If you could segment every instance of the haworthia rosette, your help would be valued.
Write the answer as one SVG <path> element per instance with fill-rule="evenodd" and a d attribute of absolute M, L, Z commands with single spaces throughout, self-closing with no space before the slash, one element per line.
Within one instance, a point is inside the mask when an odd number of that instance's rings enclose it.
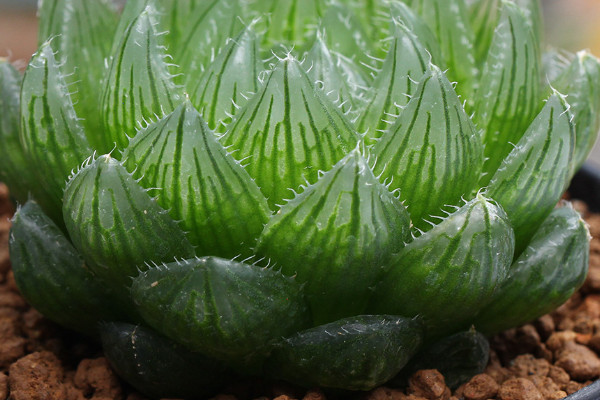
<path fill-rule="evenodd" d="M 553 209 L 565 190 L 570 176 L 570 164 L 573 156 L 575 141 L 575 132 L 570 111 L 564 95 L 555 91 L 538 115 L 507 157 L 503 161 L 487 188 L 486 195 L 496 200 L 504 208 L 510 219 L 516 234 L 516 255 L 520 254 L 532 237 L 537 228 Z"/>
<path fill-rule="evenodd" d="M 410 220 L 405 208 L 375 177 L 357 148 L 327 172 L 313 185 L 308 187 L 295 198 L 283 206 L 269 221 L 259 239 L 257 250 L 258 254 L 276 262 L 284 274 L 297 276 L 299 282 L 305 283 L 307 296 L 312 308 L 313 317 L 317 324 L 363 313 L 371 292 L 370 287 L 381 278 L 390 255 L 400 250 L 404 241 L 408 240 Z"/>
<path fill-rule="evenodd" d="M 128 138 L 133 137 L 141 125 L 171 111 L 184 100 L 183 89 L 174 83 L 172 67 L 163 46 L 159 45 L 159 36 L 156 30 L 155 9 L 149 5 L 128 26 L 112 59 L 112 63 L 106 79 L 102 103 L 102 108 L 106 146 L 124 148 L 128 143 Z"/>
<path fill-rule="evenodd" d="M 187 238 L 196 249 L 196 255 L 217 255 L 223 257 L 250 256 L 256 240 L 271 213 L 265 198 L 256 184 L 244 169 L 223 147 L 198 113 L 189 102 L 185 102 L 173 112 L 139 132 L 122 155 L 125 166 L 139 178 L 140 185 L 147 188 L 161 188 L 156 192 L 158 203 L 175 220 L 180 221 L 180 227 L 187 232 Z M 245 222 L 236 229 L 230 229 L 240 221 Z"/>
<path fill-rule="evenodd" d="M 442 71 L 436 66 L 429 64 L 428 71 L 421 80 L 408 104 L 399 117 L 382 138 L 373 146 L 372 153 L 376 160 L 374 171 L 390 183 L 391 189 L 400 189 L 400 198 L 405 202 L 414 224 L 422 228 L 427 225 L 421 219 L 440 214 L 441 205 L 458 203 L 462 195 L 468 195 L 476 186 L 483 161 L 483 148 L 480 137 L 452 86 Z"/>
<path fill-rule="evenodd" d="M 265 79 L 262 87 L 237 114 L 221 141 L 226 146 L 231 146 L 234 156 L 239 159 L 247 159 L 248 165 L 246 169 L 256 181 L 272 207 L 293 196 L 293 192 L 306 182 L 316 182 L 319 170 L 328 170 L 347 153 L 356 146 L 358 138 L 349 122 L 320 89 L 315 86 L 306 73 L 299 61 L 290 56 L 280 60 Z"/>
<path fill-rule="evenodd" d="M 505 279 L 513 257 L 514 245 L 513 230 L 504 211 L 488 199 L 479 194 L 475 198 L 450 215 L 429 231 L 424 233 L 402 249 L 394 259 L 388 272 L 374 292 L 369 312 L 423 317 L 427 328 L 427 335 L 436 337 L 454 332 L 468 322 L 482 306 L 488 301 L 498 285 Z"/>
<path fill-rule="evenodd" d="M 135 278 L 131 290 L 132 296 L 144 320 L 158 331 L 191 349 L 224 361 L 241 369 L 248 363 L 252 364 L 254 355 L 265 354 L 274 339 L 287 336 L 308 326 L 308 310 L 302 294 L 302 286 L 273 269 L 264 268 L 235 261 L 212 257 L 204 257 L 166 264 L 149 269 Z"/>

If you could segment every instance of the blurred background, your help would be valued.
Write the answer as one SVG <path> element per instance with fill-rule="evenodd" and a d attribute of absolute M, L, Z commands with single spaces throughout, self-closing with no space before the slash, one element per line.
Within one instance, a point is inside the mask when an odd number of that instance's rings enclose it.
<path fill-rule="evenodd" d="M 544 8 L 546 33 L 546 40 L 549 45 L 566 49 L 573 52 L 583 49 L 590 49 L 596 56 L 600 56 L 600 0 L 541 0 Z M 37 0 L 0 0 L 0 57 L 6 57 L 24 67 L 31 55 L 36 49 L 37 22 L 35 14 Z M 589 161 L 600 169 L 600 143 L 597 143 Z"/>

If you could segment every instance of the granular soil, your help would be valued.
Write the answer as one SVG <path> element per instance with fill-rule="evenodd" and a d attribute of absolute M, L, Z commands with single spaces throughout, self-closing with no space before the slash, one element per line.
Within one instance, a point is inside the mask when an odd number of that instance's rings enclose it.
<path fill-rule="evenodd" d="M 491 356 L 487 369 L 453 391 L 448 388 L 442 375 L 436 370 L 420 370 L 413 374 L 404 390 L 382 386 L 359 397 L 363 400 L 559 400 L 600 378 L 600 256 L 600 214 L 589 213 L 583 203 L 575 201 L 574 205 L 583 215 L 589 225 L 592 236 L 589 273 L 584 286 L 563 305 L 555 311 L 519 328 L 509 330 L 491 339 Z M 97 343 L 57 326 L 28 305 L 20 295 L 10 268 L 8 245 L 10 218 L 14 211 L 9 199 L 8 189 L 0 182 L 0 400 L 147 400 L 118 378 L 103 355 Z M 323 400 L 327 397 L 320 389 L 304 390 L 281 383 L 237 382 L 213 400 L 293 400 Z"/>

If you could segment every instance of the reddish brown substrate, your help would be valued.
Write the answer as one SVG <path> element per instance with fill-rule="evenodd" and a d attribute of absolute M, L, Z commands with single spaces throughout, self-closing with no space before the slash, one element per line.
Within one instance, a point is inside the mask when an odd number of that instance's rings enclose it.
<path fill-rule="evenodd" d="M 600 256 L 600 239 L 591 241 L 590 271 L 584 287 L 556 311 L 520 328 L 507 331 L 492 339 L 492 357 L 485 372 L 476 376 L 452 393 L 445 383 L 443 376 L 435 370 L 420 370 L 410 378 L 409 386 L 403 390 L 382 387 L 360 396 L 365 400 L 556 400 L 576 391 L 600 376 Z M 119 380 L 108 364 L 97 344 L 57 327 L 28 305 L 19 294 L 10 267 L 8 249 L 9 219 L 14 211 L 8 199 L 8 189 L 0 182 L 0 399 L 25 400 L 142 400 L 146 399 Z M 322 400 L 327 397 L 318 389 L 305 391 L 282 384 L 271 385 L 240 383 L 232 383 L 229 393 L 216 396 L 217 400 L 259 399 L 264 400 Z M 586 213 L 584 204 L 576 202 L 576 206 L 583 212 L 594 238 L 600 237 L 600 215 Z"/>

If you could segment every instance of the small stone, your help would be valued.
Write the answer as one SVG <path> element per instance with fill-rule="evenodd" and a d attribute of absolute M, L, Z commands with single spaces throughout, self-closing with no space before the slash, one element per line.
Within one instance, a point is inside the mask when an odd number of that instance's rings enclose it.
<path fill-rule="evenodd" d="M 493 397 L 497 394 L 499 387 L 498 383 L 490 376 L 486 374 L 478 374 L 473 377 L 464 387 L 462 394 L 466 400 L 485 400 Z"/>
<path fill-rule="evenodd" d="M 100 357 L 96 359 L 84 359 L 79 364 L 73 380 L 75 387 L 81 389 L 86 396 L 93 395 L 92 399 L 103 398 L 105 397 L 117 400 L 123 398 L 123 395 L 120 383 L 116 375 L 111 368 L 106 358 Z"/>
<path fill-rule="evenodd" d="M 553 318 L 549 313 L 535 320 L 534 325 L 538 333 L 542 340 L 547 340 L 552 333 L 554 332 L 555 328 L 555 324 Z"/>
<path fill-rule="evenodd" d="M 564 347 L 565 344 L 569 342 L 575 342 L 576 338 L 576 333 L 572 331 L 560 331 L 552 334 L 547 340 L 546 345 L 548 349 L 555 353 Z"/>
<path fill-rule="evenodd" d="M 548 373 L 548 377 L 552 379 L 559 387 L 561 390 L 565 390 L 566 387 L 570 380 L 570 376 L 563 368 L 553 365 L 551 365 Z"/>
<path fill-rule="evenodd" d="M 9 392 L 8 381 L 8 376 L 4 373 L 0 373 L 0 400 L 5 400 L 8 396 Z"/>
<path fill-rule="evenodd" d="M 406 400 L 406 395 L 402 391 L 385 387 L 379 387 L 372 391 L 367 395 L 366 400 Z"/>
<path fill-rule="evenodd" d="M 499 384 L 501 384 L 513 376 L 507 368 L 499 366 L 492 365 L 488 365 L 484 371 L 484 373 L 490 376 Z"/>
<path fill-rule="evenodd" d="M 413 395 L 422 397 L 429 400 L 448 400 L 451 395 L 450 389 L 446 386 L 444 377 L 440 372 L 434 369 L 428 370 L 419 370 L 409 378 L 409 384 L 408 393 Z"/>
<path fill-rule="evenodd" d="M 556 360 L 555 365 L 564 369 L 573 380 L 583 381 L 591 379 L 597 379 L 600 375 L 600 358 L 590 349 L 582 345 L 572 342 L 567 342 L 563 348 L 556 353 Z"/>
<path fill-rule="evenodd" d="M 533 375 L 542 376 L 544 377 L 548 375 L 550 364 L 547 360 L 543 359 L 536 359 L 533 355 L 529 354 L 525 354 L 517 357 L 513 362 L 509 369 L 516 377 L 522 377 L 526 378 Z"/>
<path fill-rule="evenodd" d="M 326 396 L 323 393 L 323 392 L 318 389 L 310 389 L 305 395 L 302 400 L 326 400 Z"/>
<path fill-rule="evenodd" d="M 533 382 L 525 378 L 512 378 L 502 384 L 498 392 L 498 400 L 544 400 L 542 395 L 536 387 Z"/>
<path fill-rule="evenodd" d="M 584 387 L 585 385 L 581 383 L 575 381 L 571 381 L 566 385 L 565 392 L 569 395 L 576 392 Z"/>
<path fill-rule="evenodd" d="M 57 357 L 51 352 L 44 351 L 30 354 L 20 359 L 11 365 L 9 371 L 9 387 L 11 400 L 33 400 L 66 399 L 66 392 L 63 384 L 64 372 L 61 364 Z"/>

